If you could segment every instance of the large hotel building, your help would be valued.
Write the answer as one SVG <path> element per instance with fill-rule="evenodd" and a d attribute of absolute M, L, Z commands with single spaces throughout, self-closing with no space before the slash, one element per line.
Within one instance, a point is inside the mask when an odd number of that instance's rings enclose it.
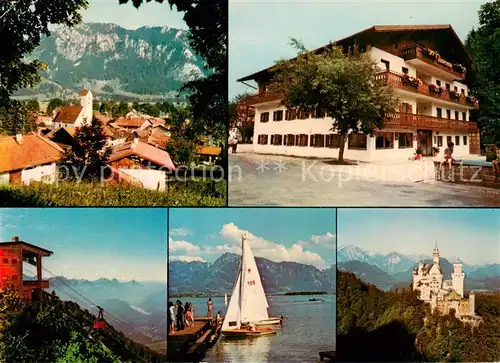
<path fill-rule="evenodd" d="M 356 48 L 363 52 L 369 52 L 381 70 L 376 78 L 385 85 L 393 87 L 400 102 L 399 110 L 386 118 L 383 129 L 379 130 L 372 136 L 360 133 L 350 133 L 346 141 L 344 157 L 350 159 L 364 161 L 396 160 L 409 159 L 420 146 L 423 156 L 433 155 L 433 147 L 438 147 L 442 152 L 450 140 L 455 143 L 454 156 L 461 157 L 479 153 L 479 133 L 476 122 L 470 120 L 470 111 L 478 107 L 477 100 L 470 95 L 465 81 L 467 69 L 472 65 L 471 57 L 450 25 L 375 26 L 333 43 L 347 50 Z M 248 98 L 245 102 L 255 108 L 255 122 L 253 144 L 253 152 L 311 157 L 334 158 L 338 156 L 339 136 L 331 131 L 332 119 L 321 110 L 312 114 L 287 109 L 281 105 L 280 95 L 266 92 L 266 86 L 272 79 L 271 67 L 237 80 L 243 83 L 253 81 L 257 83 L 259 93 Z"/>

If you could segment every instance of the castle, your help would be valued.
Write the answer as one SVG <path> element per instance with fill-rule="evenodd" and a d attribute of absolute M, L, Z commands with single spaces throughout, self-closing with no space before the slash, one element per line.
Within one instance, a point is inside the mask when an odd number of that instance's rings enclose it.
<path fill-rule="evenodd" d="M 413 271 L 413 290 L 418 290 L 420 299 L 430 304 L 433 312 L 436 310 L 442 314 L 447 315 L 453 308 L 456 317 L 465 322 L 475 322 L 481 320 L 475 313 L 475 295 L 473 291 L 470 292 L 468 298 L 464 298 L 464 282 L 465 274 L 462 269 L 463 264 L 457 259 L 453 264 L 453 270 L 450 280 L 445 280 L 443 271 L 439 261 L 439 250 L 436 244 L 433 253 L 433 260 L 432 264 L 425 264 L 421 261 L 418 266 Z"/>

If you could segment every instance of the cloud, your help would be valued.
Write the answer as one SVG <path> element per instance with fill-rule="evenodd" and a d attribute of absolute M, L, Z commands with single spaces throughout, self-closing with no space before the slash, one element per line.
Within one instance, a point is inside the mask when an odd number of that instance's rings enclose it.
<path fill-rule="evenodd" d="M 190 254 L 193 253 L 199 253 L 201 249 L 200 248 L 200 247 L 186 241 L 176 241 L 171 238 L 169 238 L 169 253 L 177 253 L 181 252 Z"/>
<path fill-rule="evenodd" d="M 319 235 L 312 235 L 309 241 L 299 241 L 298 244 L 303 246 L 314 245 L 321 246 L 326 248 L 335 249 L 336 247 L 336 235 L 330 232 L 325 233 L 327 234 Z"/>
<path fill-rule="evenodd" d="M 174 228 L 169 230 L 169 236 L 178 236 L 183 237 L 191 235 L 191 233 L 189 229 L 185 228 Z"/>
<path fill-rule="evenodd" d="M 180 256 L 169 256 L 169 260 L 172 261 L 193 262 L 206 262 L 202 257 L 198 256 L 190 256 L 182 255 Z"/>
<path fill-rule="evenodd" d="M 313 265 L 319 268 L 324 268 L 326 264 L 322 257 L 318 254 L 311 251 L 307 251 L 298 243 L 294 244 L 290 247 L 287 247 L 282 244 L 276 243 L 254 235 L 248 231 L 240 229 L 233 223 L 227 223 L 221 229 L 220 234 L 228 243 L 223 246 L 216 246 L 229 252 L 232 250 L 241 252 L 241 235 L 246 233 L 246 238 L 255 256 L 266 258 L 272 261 L 277 262 L 289 261 Z M 326 237 L 322 239 L 318 238 L 315 240 L 326 240 Z"/>

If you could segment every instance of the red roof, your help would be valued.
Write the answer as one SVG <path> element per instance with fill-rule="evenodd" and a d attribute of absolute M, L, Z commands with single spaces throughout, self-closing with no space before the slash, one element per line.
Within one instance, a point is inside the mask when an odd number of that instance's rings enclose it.
<path fill-rule="evenodd" d="M 136 143 L 133 141 L 118 145 L 112 148 L 112 155 L 110 156 L 109 163 L 132 155 L 135 155 L 143 159 L 145 159 L 159 166 L 168 168 L 170 170 L 175 171 L 176 169 L 168 153 L 165 151 L 140 141 Z"/>
<path fill-rule="evenodd" d="M 141 126 L 146 120 L 142 117 L 138 116 L 133 116 L 125 117 L 123 116 L 118 118 L 115 122 L 115 124 L 121 127 L 132 127 L 136 128 Z"/>
<path fill-rule="evenodd" d="M 26 168 L 56 162 L 62 159 L 63 153 L 63 149 L 53 142 L 39 135 L 33 133 L 31 134 L 23 135 L 21 144 L 18 143 L 15 136 L 4 136 L 0 137 L 0 172 L 19 170 Z"/>
<path fill-rule="evenodd" d="M 82 96 L 86 96 L 88 94 L 89 90 L 85 89 L 83 89 L 80 93 Z"/>
<path fill-rule="evenodd" d="M 82 106 L 65 106 L 58 112 L 54 120 L 54 122 L 70 123 L 75 123 L 76 120 L 80 114 L 82 110 Z"/>

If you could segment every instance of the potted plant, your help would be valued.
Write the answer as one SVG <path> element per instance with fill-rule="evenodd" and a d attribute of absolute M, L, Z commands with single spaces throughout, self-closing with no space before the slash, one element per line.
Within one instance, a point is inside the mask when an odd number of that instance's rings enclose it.
<path fill-rule="evenodd" d="M 461 97 L 460 93 L 453 90 L 449 90 L 448 92 L 451 98 L 455 99 L 459 99 Z"/>
<path fill-rule="evenodd" d="M 416 88 L 418 88 L 419 84 L 419 79 L 412 77 L 407 74 L 405 74 L 402 78 L 402 80 L 403 84 Z"/>
<path fill-rule="evenodd" d="M 422 158 L 423 150 L 420 146 L 418 147 L 417 148 L 415 153 L 416 153 L 414 160 L 418 160 Z"/>
<path fill-rule="evenodd" d="M 431 85 L 430 83 L 429 88 L 432 93 L 441 94 L 442 92 L 442 88 L 436 85 L 432 84 Z"/>

